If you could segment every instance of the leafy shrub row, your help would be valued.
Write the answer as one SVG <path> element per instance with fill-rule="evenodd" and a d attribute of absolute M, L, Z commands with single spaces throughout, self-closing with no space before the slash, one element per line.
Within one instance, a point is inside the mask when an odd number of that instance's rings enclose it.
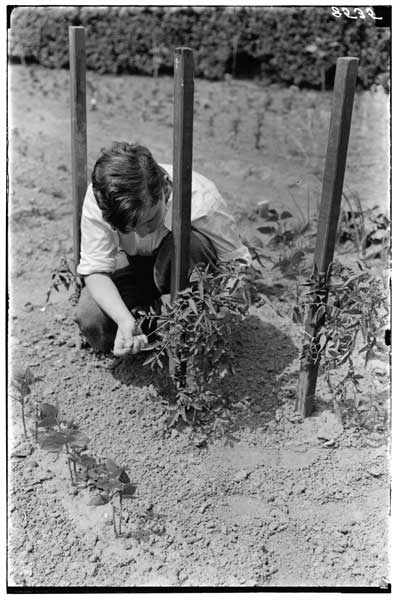
<path fill-rule="evenodd" d="M 28 61 L 34 61 L 51 68 L 64 68 L 68 66 L 68 25 L 82 25 L 86 27 L 87 68 L 103 73 L 127 73 L 150 74 L 157 72 L 173 73 L 174 47 L 188 45 L 195 51 L 196 76 L 211 79 L 222 79 L 226 73 L 241 77 L 260 77 L 270 82 L 312 87 L 321 87 L 324 76 L 330 85 L 336 59 L 340 56 L 357 56 L 360 60 L 358 77 L 360 85 L 368 89 L 379 75 L 388 71 L 390 48 L 390 35 L 387 28 L 377 28 L 372 20 L 333 18 L 329 7 L 283 8 L 267 8 L 245 7 L 233 9 L 221 7 L 186 8 L 112 7 L 79 7 L 18 7 L 12 12 L 9 42 L 9 56 Z"/>

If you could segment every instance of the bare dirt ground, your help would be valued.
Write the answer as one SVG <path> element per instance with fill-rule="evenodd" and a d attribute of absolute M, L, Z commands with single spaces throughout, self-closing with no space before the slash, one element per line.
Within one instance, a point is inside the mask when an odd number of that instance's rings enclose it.
<path fill-rule="evenodd" d="M 267 88 L 244 82 L 197 82 L 194 140 L 194 169 L 214 180 L 236 215 L 242 235 L 265 255 L 258 301 L 234 336 L 236 374 L 223 384 L 223 391 L 230 400 L 231 414 L 228 435 L 219 438 L 199 427 L 165 428 L 166 406 L 163 380 L 141 364 L 141 356 L 121 360 L 96 355 L 78 345 L 68 293 L 52 294 L 49 304 L 44 305 L 51 273 L 63 255 L 72 256 L 72 235 L 68 72 L 13 65 L 9 71 L 10 194 L 9 201 L 10 364 L 22 363 L 43 379 L 33 385 L 32 399 L 56 404 L 90 437 L 90 452 L 97 457 L 110 457 L 123 466 L 138 485 L 137 498 L 127 501 L 124 511 L 124 537 L 114 537 L 110 506 L 90 506 L 87 490 L 73 490 L 64 460 L 24 443 L 17 405 L 9 402 L 8 583 L 14 586 L 124 586 L 385 586 L 390 579 L 388 560 L 389 479 L 387 428 L 366 432 L 351 424 L 344 428 L 333 411 L 329 393 L 319 384 L 316 412 L 303 422 L 293 411 L 302 330 L 290 320 L 296 298 L 294 274 L 277 267 L 301 249 L 301 261 L 295 265 L 296 276 L 309 272 L 314 236 L 294 245 L 268 246 L 258 229 L 264 221 L 254 213 L 258 202 L 267 199 L 276 210 L 288 209 L 297 221 L 314 223 L 320 192 L 330 112 L 330 94 L 272 88 L 266 105 Z M 140 141 L 151 148 L 159 162 L 172 161 L 172 80 L 168 78 L 113 77 L 88 74 L 88 137 L 89 171 L 100 148 L 115 140 Z M 381 92 L 363 92 L 356 97 L 344 191 L 355 200 L 357 193 L 364 209 L 377 205 L 388 212 L 388 98 Z M 373 396 L 388 412 L 388 355 L 364 368 L 363 396 L 366 401 Z M 255 146 L 256 112 L 264 112 L 258 150 Z M 340 247 L 343 259 L 352 262 L 356 256 L 352 244 Z M 372 258 L 373 271 L 384 267 Z"/>

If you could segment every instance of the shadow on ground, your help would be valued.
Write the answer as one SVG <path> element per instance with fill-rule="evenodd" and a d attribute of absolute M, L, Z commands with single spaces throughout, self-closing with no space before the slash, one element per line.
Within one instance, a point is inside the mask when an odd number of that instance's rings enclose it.
<path fill-rule="evenodd" d="M 252 315 L 246 317 L 243 321 L 235 323 L 232 330 L 232 340 L 234 356 L 234 374 L 228 376 L 213 389 L 223 397 L 225 404 L 229 409 L 229 422 L 225 427 L 231 434 L 245 426 L 252 430 L 260 426 L 262 421 L 269 420 L 271 411 L 281 405 L 279 377 L 290 363 L 296 358 L 298 352 L 296 347 L 289 336 L 270 323 L 266 323 L 256 316 Z M 142 365 L 143 357 L 139 356 L 116 359 L 112 371 L 115 378 L 125 385 L 140 386 L 154 385 L 162 397 L 171 401 L 173 396 L 167 369 L 162 374 L 153 372 L 150 368 Z"/>
<path fill-rule="evenodd" d="M 230 408 L 230 424 L 229 429 L 231 433 L 244 427 L 254 430 L 270 419 L 270 415 L 282 402 L 280 395 L 280 376 L 298 355 L 298 350 L 289 336 L 272 324 L 261 320 L 256 316 L 252 315 L 247 317 L 242 323 L 238 323 L 233 331 L 233 345 L 235 357 L 234 365 L 235 369 L 235 374 L 226 378 L 220 386 L 220 391 L 227 400 Z"/>

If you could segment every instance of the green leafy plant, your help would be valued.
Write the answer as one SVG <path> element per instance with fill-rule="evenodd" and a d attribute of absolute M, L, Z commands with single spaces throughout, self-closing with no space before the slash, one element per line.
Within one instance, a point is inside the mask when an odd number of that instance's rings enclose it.
<path fill-rule="evenodd" d="M 280 248 L 280 256 L 272 268 L 280 270 L 284 277 L 297 280 L 305 268 L 306 256 L 310 248 L 310 242 L 307 238 L 309 232 L 311 228 L 311 223 L 310 218 L 306 218 L 301 211 L 295 216 L 287 210 L 279 212 L 273 208 L 269 208 L 267 204 L 256 210 L 257 219 L 261 217 L 265 222 L 257 227 L 258 231 L 263 235 L 262 247 L 272 247 L 275 249 Z"/>
<path fill-rule="evenodd" d="M 190 286 L 178 293 L 173 304 L 163 303 L 160 315 L 151 314 L 150 318 L 155 320 L 157 324 L 155 331 L 156 340 L 152 345 L 152 354 L 143 363 L 162 371 L 167 358 L 170 363 L 170 372 L 175 392 L 174 404 L 169 426 L 181 419 L 186 422 L 190 420 L 195 421 L 197 414 L 210 410 L 219 398 L 218 394 L 210 389 L 211 384 L 233 372 L 231 338 L 232 319 L 244 317 L 250 302 L 248 284 L 250 275 L 239 261 L 222 266 L 216 274 L 207 269 L 196 268 L 192 274 Z M 142 320 L 150 317 L 142 314 Z"/>
<path fill-rule="evenodd" d="M 359 260 L 356 268 L 350 268 L 338 263 L 332 264 L 327 273 L 319 273 L 315 267 L 314 272 L 304 285 L 308 288 L 300 305 L 294 308 L 294 321 L 303 322 L 307 313 L 311 318 L 311 332 L 306 332 L 306 341 L 303 346 L 301 358 L 311 363 L 320 362 L 329 388 L 333 395 L 334 405 L 341 417 L 349 410 L 358 418 L 360 399 L 360 383 L 365 377 L 356 371 L 355 360 L 356 354 L 363 354 L 365 368 L 371 358 L 383 356 L 386 350 L 385 341 L 385 330 L 388 325 L 388 294 L 383 279 L 374 276 Z M 346 373 L 334 386 L 332 379 L 332 372 L 341 369 Z M 364 424 L 360 418 L 359 423 Z"/>
<path fill-rule="evenodd" d="M 112 459 L 108 458 L 100 462 L 87 453 L 89 437 L 80 430 L 73 420 L 65 420 L 60 415 L 59 407 L 48 403 L 38 402 L 35 406 L 34 437 L 36 442 L 41 449 L 46 451 L 65 455 L 72 485 L 79 487 L 88 487 L 99 492 L 91 498 L 91 505 L 112 503 L 113 511 L 113 525 L 116 536 L 122 536 L 123 504 L 124 499 L 134 497 L 138 484 L 131 482 L 125 469 L 117 465 Z M 29 440 L 25 408 L 27 400 L 31 393 L 31 384 L 41 379 L 34 376 L 29 368 L 17 367 L 14 373 L 11 384 L 13 393 L 10 395 L 21 404 L 21 413 L 25 438 Z M 117 508 L 114 503 L 117 497 L 118 503 Z"/>
<path fill-rule="evenodd" d="M 260 233 L 270 236 L 268 243 L 273 245 L 286 244 L 293 242 L 297 237 L 304 234 L 310 228 L 310 223 L 303 220 L 298 222 L 288 210 L 285 210 L 280 213 L 275 209 L 268 209 L 264 215 L 264 220 L 270 224 L 268 225 L 262 225 L 257 228 Z"/>
<path fill-rule="evenodd" d="M 73 289 L 69 299 L 73 306 L 78 303 L 82 288 L 82 278 L 76 274 L 76 272 L 73 261 L 64 256 L 63 256 L 60 261 L 59 265 L 54 270 L 51 275 L 51 283 L 46 296 L 46 302 L 47 304 L 53 291 L 59 292 L 60 288 L 62 286 L 67 290 Z"/>
<path fill-rule="evenodd" d="M 91 500 L 91 505 L 98 505 L 112 503 L 113 511 L 113 525 L 116 536 L 120 536 L 122 532 L 122 524 L 123 502 L 124 498 L 133 497 L 137 488 L 137 484 L 131 482 L 129 477 L 124 468 L 118 466 L 111 458 L 106 458 L 103 462 L 99 462 L 92 456 L 87 453 L 89 440 L 88 436 L 79 431 L 78 427 L 71 421 L 63 421 L 59 416 L 58 408 L 49 404 L 39 404 L 39 420 L 36 427 L 39 431 L 38 440 L 39 445 L 43 450 L 59 453 L 63 452 L 66 457 L 71 481 L 74 486 L 88 487 L 99 492 Z M 116 497 L 118 498 L 118 508 L 113 502 Z"/>
<path fill-rule="evenodd" d="M 354 193 L 348 195 L 343 192 L 343 196 L 346 201 L 347 207 L 342 210 L 338 231 L 338 239 L 341 244 L 348 242 L 353 243 L 357 251 L 363 259 L 372 257 L 379 258 L 387 258 L 390 251 L 390 220 L 377 206 L 364 210 L 358 195 Z"/>
<path fill-rule="evenodd" d="M 29 368 L 16 367 L 11 382 L 11 387 L 12 393 L 10 393 L 11 397 L 19 403 L 21 407 L 21 417 L 25 438 L 29 438 L 27 429 L 25 407 L 31 392 L 31 384 L 41 379 L 34 376 Z"/>
<path fill-rule="evenodd" d="M 89 467 L 87 458 L 82 462 L 82 456 L 77 456 L 76 459 L 79 464 L 84 466 L 86 476 L 92 489 L 95 489 L 101 492 L 92 498 L 92 505 L 106 504 L 111 502 L 113 510 L 113 526 L 116 537 L 122 536 L 123 502 L 125 498 L 132 498 L 135 494 L 137 487 L 136 483 L 131 482 L 125 468 L 118 466 L 112 459 L 107 458 L 102 462 L 98 463 L 90 456 L 92 464 Z M 118 507 L 116 508 L 114 501 L 116 497 L 118 500 Z"/>
<path fill-rule="evenodd" d="M 58 407 L 45 403 L 38 404 L 38 420 L 36 424 L 37 436 L 38 443 L 41 449 L 51 452 L 59 453 L 64 451 L 66 458 L 72 484 L 76 483 L 76 456 L 79 456 L 87 447 L 89 440 L 88 436 L 80 432 L 73 421 L 66 421 L 60 418 Z"/>

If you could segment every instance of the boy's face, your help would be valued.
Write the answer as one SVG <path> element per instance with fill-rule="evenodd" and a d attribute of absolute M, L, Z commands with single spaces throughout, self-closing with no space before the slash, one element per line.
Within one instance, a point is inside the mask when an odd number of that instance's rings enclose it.
<path fill-rule="evenodd" d="M 161 197 L 157 204 L 156 204 L 145 211 L 134 228 L 129 228 L 128 232 L 135 231 L 138 236 L 142 238 L 152 233 L 158 229 L 162 224 L 164 219 L 166 207 L 165 196 L 163 191 Z"/>

